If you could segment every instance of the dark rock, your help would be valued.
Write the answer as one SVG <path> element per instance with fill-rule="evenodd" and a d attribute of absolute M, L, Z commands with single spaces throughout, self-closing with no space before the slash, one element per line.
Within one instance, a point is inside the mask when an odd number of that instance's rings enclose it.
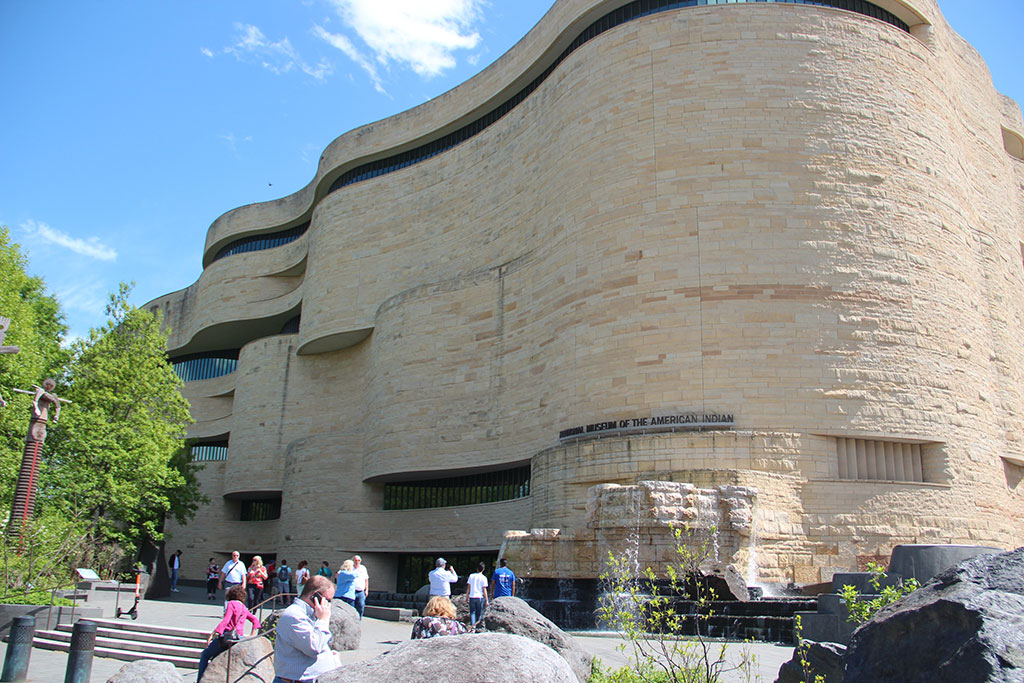
<path fill-rule="evenodd" d="M 845 659 L 847 681 L 900 681 L 904 683 L 1024 682 L 1024 547 L 1008 553 L 979 556 L 939 573 L 922 588 L 880 611 L 869 621 L 855 631 Z"/>
<path fill-rule="evenodd" d="M 475 683 L 505 681 L 520 683 L 576 683 L 577 678 L 565 660 L 548 647 L 528 638 L 502 633 L 489 633 L 442 637 L 404 642 L 389 651 L 370 660 L 347 665 L 318 677 L 319 683 L 380 683 L 384 681 L 400 681 L 404 683 Z"/>
<path fill-rule="evenodd" d="M 803 669 L 800 650 L 794 650 L 793 659 L 781 666 L 776 683 L 806 683 L 806 681 L 814 681 L 816 676 L 822 676 L 825 683 L 844 683 L 844 670 L 843 657 L 846 651 L 846 646 L 836 643 L 802 640 L 802 646 L 804 650 L 803 657 L 807 662 L 807 673 Z"/>
<path fill-rule="evenodd" d="M 239 642 L 210 661 L 200 683 L 222 683 L 226 681 L 244 681 L 248 683 L 271 683 L 274 677 L 273 648 L 271 641 L 264 637 L 257 637 Z"/>
<path fill-rule="evenodd" d="M 452 596 L 452 601 L 456 609 L 456 619 L 464 623 L 469 624 L 469 601 L 468 594 L 463 593 L 458 595 Z"/>
<path fill-rule="evenodd" d="M 526 637 L 548 646 L 553 649 L 566 660 L 580 682 L 585 682 L 590 677 L 592 666 L 592 659 L 574 639 L 520 598 L 505 596 L 492 600 L 484 611 L 482 619 L 483 627 L 489 632 L 509 633 Z"/>
<path fill-rule="evenodd" d="M 147 659 L 130 662 L 121 667 L 112 677 L 108 679 L 107 683 L 183 683 L 183 678 L 171 663 L 167 662 Z"/>
<path fill-rule="evenodd" d="M 336 598 L 331 604 L 330 630 L 332 635 L 331 648 L 337 651 L 358 649 L 361 641 L 361 624 L 358 613 L 354 607 Z"/>
<path fill-rule="evenodd" d="M 1000 549 L 986 546 L 958 545 L 903 544 L 894 546 L 891 554 L 888 573 L 896 575 L 902 579 L 914 578 L 923 584 L 944 570 L 959 564 L 966 560 L 982 554 L 996 554 L 1004 552 Z"/>
<path fill-rule="evenodd" d="M 699 569 L 701 576 L 695 578 L 708 588 L 714 591 L 715 600 L 728 600 L 749 601 L 750 597 L 745 580 L 735 567 L 731 564 L 719 562 L 705 562 L 700 565 Z"/>

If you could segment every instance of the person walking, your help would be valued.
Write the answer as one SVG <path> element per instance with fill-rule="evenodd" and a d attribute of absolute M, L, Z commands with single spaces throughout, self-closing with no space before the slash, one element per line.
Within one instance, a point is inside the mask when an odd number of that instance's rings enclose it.
<path fill-rule="evenodd" d="M 232 558 L 222 567 L 218 584 L 218 589 L 230 590 L 231 587 L 239 585 L 244 589 L 246 586 L 247 575 L 244 564 L 240 563 L 240 554 L 237 550 L 232 552 Z M 225 603 L 225 610 L 228 602 L 226 598 Z"/>
<path fill-rule="evenodd" d="M 367 569 L 359 555 L 355 555 L 352 559 L 354 570 L 360 575 L 355 584 L 355 602 L 354 606 L 359 614 L 360 620 L 362 620 L 365 608 L 366 599 L 368 595 L 369 587 L 369 577 Z"/>
<path fill-rule="evenodd" d="M 267 570 L 263 565 L 261 556 L 255 555 L 252 560 L 248 569 L 246 586 L 248 590 L 249 605 L 249 609 L 254 609 L 263 600 L 264 583 L 268 578 Z"/>
<path fill-rule="evenodd" d="M 475 627 L 477 623 L 482 617 L 483 611 L 488 602 L 487 591 L 488 585 L 488 581 L 484 573 L 486 566 L 483 562 L 479 562 L 477 573 L 470 574 L 467 579 L 467 593 L 469 601 L 469 612 L 470 626 Z"/>
<path fill-rule="evenodd" d="M 516 577 L 512 570 L 507 568 L 507 561 L 504 557 L 499 560 L 499 568 L 493 573 L 491 583 L 492 599 L 505 596 L 515 596 L 516 590 Z"/>
<path fill-rule="evenodd" d="M 432 596 L 438 596 L 449 597 L 451 594 L 451 584 L 458 582 L 458 576 L 454 569 L 442 558 L 436 559 L 436 568 L 428 574 L 429 584 L 429 594 Z"/>
<path fill-rule="evenodd" d="M 252 623 L 252 634 L 256 633 L 260 627 L 260 621 L 246 607 L 243 601 L 246 597 L 246 590 L 239 585 L 234 585 L 227 592 L 227 608 L 222 619 L 207 640 L 207 644 L 200 656 L 197 681 L 201 681 L 209 662 L 244 635 L 244 626 L 246 619 Z"/>
<path fill-rule="evenodd" d="M 329 561 L 323 561 L 322 566 L 317 572 L 317 576 L 322 576 L 328 579 L 331 579 L 333 575 L 332 571 L 329 566 Z"/>
<path fill-rule="evenodd" d="M 220 569 L 214 557 L 210 557 L 208 566 L 206 570 L 207 587 L 207 599 L 211 601 L 215 600 L 219 577 L 220 575 Z"/>

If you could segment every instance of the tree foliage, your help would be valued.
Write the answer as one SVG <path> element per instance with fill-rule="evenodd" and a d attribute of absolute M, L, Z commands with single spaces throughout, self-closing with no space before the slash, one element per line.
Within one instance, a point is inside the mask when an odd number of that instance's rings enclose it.
<path fill-rule="evenodd" d="M 64 394 L 73 403 L 65 409 L 48 445 L 50 457 L 41 479 L 40 496 L 50 505 L 87 521 L 93 540 L 133 545 L 147 538 L 158 539 L 165 514 L 184 522 L 193 514 L 201 498 L 188 458 L 183 456 L 185 431 L 191 421 L 188 404 L 179 391 L 181 382 L 166 359 L 166 339 L 159 316 L 128 304 L 129 286 L 122 284 L 117 294 L 112 294 L 107 309 L 108 323 L 72 344 L 70 362 L 63 378 Z"/>
<path fill-rule="evenodd" d="M 61 348 L 61 341 L 67 331 L 58 303 L 53 296 L 46 294 L 43 280 L 26 274 L 27 260 L 16 243 L 12 242 L 7 228 L 0 225 L 0 316 L 12 319 L 3 344 L 21 347 L 17 355 L 0 355 L 0 392 L 8 406 L 0 409 L 0 502 L 4 514 L 9 508 L 22 453 L 29 420 L 30 397 L 12 392 L 15 388 L 27 390 L 47 377 L 59 375 L 67 355 Z"/>

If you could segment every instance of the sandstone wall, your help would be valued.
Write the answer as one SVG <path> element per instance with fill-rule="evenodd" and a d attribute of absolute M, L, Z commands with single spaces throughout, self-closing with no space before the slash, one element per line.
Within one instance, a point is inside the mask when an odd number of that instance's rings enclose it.
<path fill-rule="evenodd" d="M 1021 346 L 1024 224 L 1024 164 L 1004 149 L 1002 127 L 1020 131 L 1020 112 L 995 92 L 979 55 L 948 28 L 931 0 L 890 7 L 925 19 L 909 33 L 854 13 L 806 6 L 751 4 L 690 8 L 643 17 L 607 31 L 574 51 L 531 96 L 479 135 L 425 162 L 327 194 L 327 187 L 345 169 L 463 124 L 521 87 L 582 28 L 615 3 L 562 2 L 508 55 L 463 86 L 414 110 L 348 133 L 328 147 L 312 185 L 281 202 L 240 208 L 215 222 L 207 239 L 207 269 L 195 286 L 157 301 L 174 329 L 171 353 L 240 347 L 230 418 L 212 393 L 197 392 L 197 435 L 230 423 L 231 445 L 221 493 L 282 492 L 282 519 L 259 537 L 282 553 L 407 552 L 497 548 L 505 529 L 579 528 L 589 485 L 650 480 L 759 486 L 756 561 L 762 580 L 816 583 L 902 542 L 964 542 L 1011 547 L 1022 544 Z M 524 501 L 426 511 L 383 511 L 381 482 L 510 466 L 533 460 L 532 496 Z M 596 421 L 691 411 L 734 413 L 733 431 L 627 437 L 559 445 L 559 429 Z M 923 482 L 841 481 L 835 438 L 921 444 L 925 465 Z M 309 217 L 307 235 L 284 247 L 209 262 L 217 249 L 239 236 L 289 225 Z M 235 523 L 215 524 L 206 510 L 205 545 L 231 545 Z M 301 306 L 302 324 L 298 335 L 269 336 Z"/>

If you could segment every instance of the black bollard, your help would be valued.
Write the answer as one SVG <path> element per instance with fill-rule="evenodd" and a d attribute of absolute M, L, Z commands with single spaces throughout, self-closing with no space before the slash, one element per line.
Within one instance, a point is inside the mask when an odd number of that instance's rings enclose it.
<path fill-rule="evenodd" d="M 97 624 L 93 621 L 81 620 L 74 624 L 71 639 L 65 678 L 65 683 L 89 683 L 90 679 L 96 638 Z"/>
<path fill-rule="evenodd" d="M 0 680 L 4 682 L 17 682 L 26 681 L 35 628 L 35 616 L 24 615 L 15 617 L 10 628 L 7 649 Z"/>

